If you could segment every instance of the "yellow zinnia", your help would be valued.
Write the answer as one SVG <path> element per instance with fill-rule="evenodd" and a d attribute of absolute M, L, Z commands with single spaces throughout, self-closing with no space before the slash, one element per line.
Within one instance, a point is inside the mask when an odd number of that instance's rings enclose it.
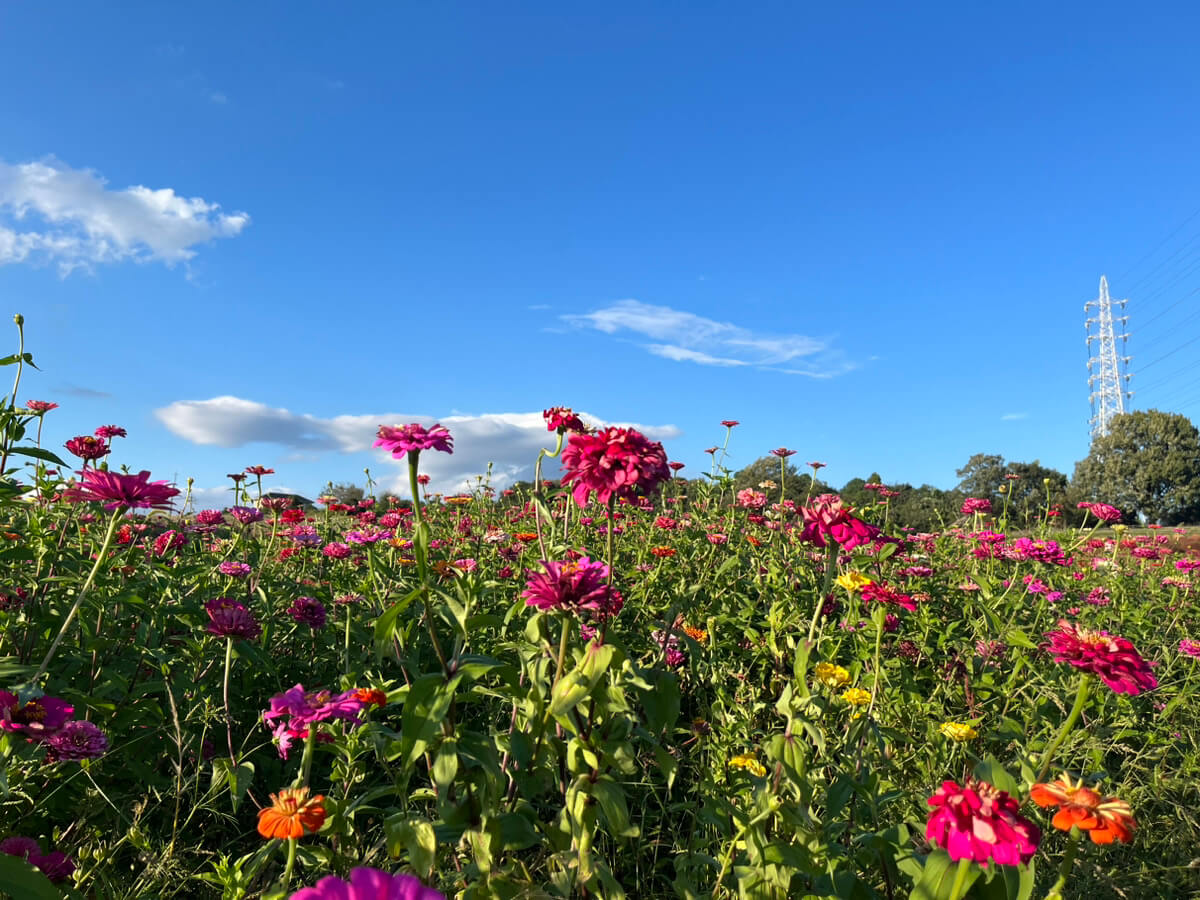
<path fill-rule="evenodd" d="M 851 688 L 842 693 L 841 699 L 852 706 L 862 706 L 870 703 L 871 696 L 870 692 L 860 688 Z"/>
<path fill-rule="evenodd" d="M 857 592 L 867 585 L 872 584 L 871 579 L 857 572 L 848 572 L 840 575 L 836 579 L 836 583 L 851 593 Z"/>
<path fill-rule="evenodd" d="M 941 734 L 957 742 L 964 742 L 979 737 L 977 732 L 971 725 L 949 721 L 942 724 L 939 728 Z"/>
<path fill-rule="evenodd" d="M 830 689 L 837 688 L 849 683 L 850 677 L 846 669 L 838 665 L 827 662 L 818 662 L 814 669 L 815 678 Z"/>
<path fill-rule="evenodd" d="M 743 769 L 758 777 L 762 777 L 767 774 L 767 770 L 753 755 L 747 754 L 740 754 L 732 758 L 729 764 L 731 767 Z"/>

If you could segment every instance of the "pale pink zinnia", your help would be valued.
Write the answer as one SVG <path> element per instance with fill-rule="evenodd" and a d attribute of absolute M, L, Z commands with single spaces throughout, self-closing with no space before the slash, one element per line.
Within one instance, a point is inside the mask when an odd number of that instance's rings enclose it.
<path fill-rule="evenodd" d="M 599 502 L 606 503 L 612 498 L 629 498 L 638 493 L 648 495 L 661 483 L 670 479 L 666 453 L 661 443 L 651 441 L 634 429 L 610 427 L 594 434 L 573 434 L 562 456 L 564 471 L 561 481 L 564 486 L 573 484 L 572 494 L 579 507 L 586 505 L 589 495 L 594 491 Z"/>
<path fill-rule="evenodd" d="M 417 423 L 411 423 L 406 425 L 380 426 L 373 446 L 382 448 L 391 453 L 394 458 L 400 459 L 410 453 L 418 453 L 430 449 L 452 454 L 453 450 L 453 437 L 443 425 L 435 424 L 427 428 Z"/>
<path fill-rule="evenodd" d="M 952 860 L 970 859 L 983 866 L 993 862 L 1002 865 L 1015 865 L 1029 861 L 1036 851 L 1041 835 L 1037 826 L 1020 816 L 1018 802 L 1007 793 L 985 782 L 969 779 L 963 788 L 953 781 L 945 781 L 928 803 L 933 809 L 928 820 L 925 835 L 927 840 L 945 849 Z"/>
<path fill-rule="evenodd" d="M 1127 639 L 1081 628 L 1065 620 L 1060 620 L 1056 631 L 1045 633 L 1049 640 L 1043 647 L 1053 655 L 1056 662 L 1064 662 L 1097 676 L 1115 692 L 1136 695 L 1157 687 L 1157 682 L 1148 663 Z"/>

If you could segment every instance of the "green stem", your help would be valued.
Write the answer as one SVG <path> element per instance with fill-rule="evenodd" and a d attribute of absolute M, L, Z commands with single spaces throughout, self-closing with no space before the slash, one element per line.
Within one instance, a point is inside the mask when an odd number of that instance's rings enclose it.
<path fill-rule="evenodd" d="M 1079 828 L 1073 827 L 1068 837 L 1068 846 L 1059 869 L 1059 875 L 1056 881 L 1046 896 L 1046 900 L 1062 900 L 1062 891 L 1072 870 L 1078 853 L 1080 840 L 1082 833 Z"/>
<path fill-rule="evenodd" d="M 237 764 L 232 739 L 232 719 L 229 695 L 230 676 L 233 651 L 233 637 L 227 637 L 226 641 L 223 684 L 223 698 L 228 748 L 231 762 L 236 769 Z"/>
<path fill-rule="evenodd" d="M 839 547 L 831 538 L 826 544 L 826 564 L 820 593 L 815 606 L 808 633 L 808 643 L 812 643 L 820 615 L 832 586 L 836 571 Z"/>
<path fill-rule="evenodd" d="M 295 863 L 297 849 L 298 839 L 291 837 L 288 841 L 288 855 L 286 860 L 285 869 L 281 879 L 281 889 L 285 894 L 290 884 Z"/>
<path fill-rule="evenodd" d="M 968 874 L 970 873 L 971 860 L 968 856 L 959 860 L 954 882 L 949 896 L 949 900 L 960 900 L 963 893 Z"/>
<path fill-rule="evenodd" d="M 40 681 L 48 669 L 49 665 L 75 616 L 80 608 L 84 599 L 93 585 L 99 569 L 105 562 L 112 544 L 117 525 L 126 509 L 122 506 L 114 512 L 95 562 L 39 668 L 32 680 L 35 684 Z"/>
<path fill-rule="evenodd" d="M 1053 761 L 1054 755 L 1073 728 L 1080 717 L 1087 700 L 1090 680 L 1088 674 L 1082 674 L 1074 704 L 1061 728 L 1045 751 L 1036 781 L 1038 783 L 1044 782 Z"/>
<path fill-rule="evenodd" d="M 297 786 L 308 786 L 313 759 L 316 740 L 317 728 L 317 723 L 309 723 L 308 728 L 308 736 L 306 737 L 299 776 L 299 780 Z"/>

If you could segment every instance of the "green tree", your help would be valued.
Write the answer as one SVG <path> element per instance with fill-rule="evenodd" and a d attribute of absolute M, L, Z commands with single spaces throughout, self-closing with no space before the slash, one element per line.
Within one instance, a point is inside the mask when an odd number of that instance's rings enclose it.
<path fill-rule="evenodd" d="M 956 472 L 960 479 L 956 489 L 965 496 L 992 500 L 995 503 L 1000 487 L 1004 485 L 1007 472 L 1005 460 L 1002 455 L 977 453 L 971 456 L 965 465 Z"/>
<path fill-rule="evenodd" d="M 1107 503 L 1140 516 L 1149 522 L 1169 525 L 1196 521 L 1200 514 L 1200 433 L 1186 416 L 1148 409 L 1114 417 L 1108 434 L 1094 438 L 1088 456 L 1075 465 L 1073 486 L 1082 499 Z"/>
<path fill-rule="evenodd" d="M 321 494 L 336 497 L 339 503 L 348 504 L 354 504 L 363 499 L 364 495 L 364 491 L 362 487 L 351 483 L 334 483 L 330 482 Z"/>
<path fill-rule="evenodd" d="M 766 493 L 769 502 L 778 502 L 780 498 L 779 489 L 781 470 L 779 457 L 768 455 L 755 461 L 736 473 L 734 477 L 734 490 L 739 491 L 748 488 Z M 784 497 L 797 503 L 803 503 L 810 490 L 810 482 L 812 486 L 811 494 L 815 495 L 829 491 L 830 487 L 819 480 L 813 482 L 810 474 L 798 472 L 794 465 L 785 461 L 786 482 Z M 759 488 L 760 483 L 769 481 L 775 484 L 775 488 Z"/>

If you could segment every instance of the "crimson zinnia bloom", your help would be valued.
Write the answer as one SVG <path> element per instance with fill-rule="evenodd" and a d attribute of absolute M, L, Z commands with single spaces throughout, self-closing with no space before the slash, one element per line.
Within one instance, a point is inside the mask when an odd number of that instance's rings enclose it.
<path fill-rule="evenodd" d="M 770 454 L 782 459 L 795 455 L 796 451 L 781 447 L 770 451 Z"/>
<path fill-rule="evenodd" d="M 453 453 L 453 440 L 448 430 L 440 424 L 435 424 L 428 429 L 417 423 L 393 426 L 380 426 L 373 446 L 385 448 L 396 459 L 403 458 L 407 453 L 431 449 L 451 454 Z"/>
<path fill-rule="evenodd" d="M 916 603 L 911 596 L 900 592 L 885 583 L 869 582 L 861 588 L 861 596 L 864 602 L 874 601 L 890 605 L 896 605 L 910 612 L 916 612 Z"/>
<path fill-rule="evenodd" d="M 68 487 L 62 494 L 63 499 L 72 502 L 102 502 L 106 510 L 112 511 L 124 507 L 134 508 L 171 509 L 171 498 L 179 494 L 179 490 L 170 486 L 165 480 L 149 482 L 150 473 L 144 469 L 135 475 L 110 471 L 84 470 L 79 472 L 82 481 Z"/>
<path fill-rule="evenodd" d="M 290 900 L 446 900 L 445 895 L 431 888 L 426 887 L 414 876 L 407 874 L 392 875 L 378 869 L 361 867 L 351 870 L 349 883 L 333 875 L 321 879 L 315 886 L 303 889 L 291 895 Z"/>
<path fill-rule="evenodd" d="M 804 527 L 801 538 L 823 548 L 830 538 L 847 550 L 869 543 L 881 534 L 880 529 L 851 515 L 852 508 L 846 506 L 839 496 L 832 494 L 824 494 L 815 498 L 810 505 L 803 509 Z"/>
<path fill-rule="evenodd" d="M 46 695 L 20 705 L 15 695 L 6 691 L 0 691 L 0 729 L 24 734 L 29 737 L 37 739 L 44 739 L 58 732 L 70 720 L 75 708 L 62 699 Z"/>
<path fill-rule="evenodd" d="M 730 428 L 735 427 L 741 423 L 737 420 L 722 420 L 720 424 L 725 427 Z"/>
<path fill-rule="evenodd" d="M 597 501 L 606 503 L 612 498 L 629 498 L 640 492 L 648 495 L 662 482 L 671 479 L 666 454 L 661 442 L 652 442 L 638 431 L 614 426 L 594 434 L 576 434 L 571 436 L 562 456 L 564 472 L 561 482 L 564 486 L 574 483 L 572 494 L 579 507 L 585 506 L 591 492 L 595 491 Z"/>
<path fill-rule="evenodd" d="M 967 498 L 963 503 L 961 507 L 961 515 L 971 515 L 975 513 L 990 513 L 992 510 L 992 505 L 990 500 L 985 498 Z"/>
<path fill-rule="evenodd" d="M 1077 504 L 1077 508 L 1084 509 L 1090 512 L 1101 521 L 1107 523 L 1111 523 L 1120 521 L 1124 514 L 1117 508 L 1108 504 L 1093 502 L 1081 502 Z"/>
<path fill-rule="evenodd" d="M 220 597 L 208 601 L 205 608 L 210 620 L 206 628 L 207 632 L 220 637 L 254 640 L 261 634 L 261 627 L 249 609 L 239 601 L 226 597 Z"/>
<path fill-rule="evenodd" d="M 1034 784 L 1031 790 L 1031 799 L 1041 807 L 1057 806 L 1058 810 L 1051 821 L 1054 827 L 1068 832 L 1075 826 L 1087 832 L 1094 844 L 1108 844 L 1117 841 L 1125 843 L 1131 841 L 1135 823 L 1128 802 L 1112 797 L 1104 798 L 1097 792 L 1084 786 L 1082 780 L 1075 781 L 1065 774 L 1054 782 Z"/>
<path fill-rule="evenodd" d="M 274 474 L 274 470 L 260 465 L 246 467 L 245 473 L 261 477 L 262 475 Z"/>
<path fill-rule="evenodd" d="M 592 561 L 586 556 L 574 561 L 541 561 L 544 572 L 526 571 L 527 582 L 525 590 L 522 594 L 528 605 L 543 609 L 589 610 L 603 617 L 614 615 L 619 608 L 614 609 L 617 594 L 608 586 L 609 567 L 600 561 Z"/>
<path fill-rule="evenodd" d="M 94 433 L 97 438 L 109 440 L 115 437 L 126 438 L 127 434 L 126 429 L 113 425 L 105 425 L 97 428 Z"/>
<path fill-rule="evenodd" d="M 1041 835 L 1037 826 L 1020 816 L 1018 802 L 1007 793 L 983 781 L 968 779 L 965 786 L 960 787 L 955 781 L 945 781 L 928 803 L 933 809 L 928 820 L 925 835 L 927 840 L 944 848 L 952 860 L 970 859 L 983 866 L 993 861 L 1001 865 L 1015 865 L 1029 861 L 1036 851 Z"/>
<path fill-rule="evenodd" d="M 548 431 L 562 434 L 569 431 L 582 433 L 588 431 L 587 427 L 580 418 L 570 407 L 553 407 L 542 412 Z"/>
<path fill-rule="evenodd" d="M 89 435 L 75 437 L 65 443 L 66 449 L 74 455 L 85 460 L 93 460 L 101 458 L 109 452 L 108 444 L 103 439 Z"/>
<path fill-rule="evenodd" d="M 306 624 L 314 630 L 318 630 L 326 625 L 327 615 L 325 606 L 317 599 L 313 597 L 303 596 L 296 599 L 286 612 L 298 623 Z"/>
<path fill-rule="evenodd" d="M 1125 693 L 1132 696 L 1157 687 L 1157 682 L 1148 663 L 1127 639 L 1101 631 L 1095 632 L 1080 628 L 1066 620 L 1060 620 L 1056 631 L 1045 633 L 1049 640 L 1043 647 L 1053 655 L 1056 662 L 1064 662 L 1097 676 L 1116 693 Z"/>

